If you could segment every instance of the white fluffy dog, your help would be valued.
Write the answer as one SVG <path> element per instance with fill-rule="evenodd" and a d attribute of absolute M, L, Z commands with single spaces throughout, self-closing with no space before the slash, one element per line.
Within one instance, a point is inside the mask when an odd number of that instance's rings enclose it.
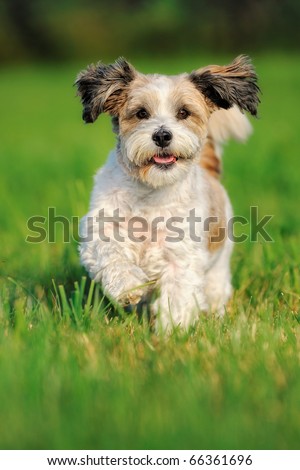
<path fill-rule="evenodd" d="M 141 74 L 122 58 L 110 65 L 99 64 L 90 66 L 79 74 L 76 83 L 84 109 L 82 118 L 87 122 L 94 122 L 102 111 L 113 116 L 113 126 L 117 136 L 117 147 L 110 153 L 107 163 L 96 175 L 89 213 L 81 221 L 81 261 L 93 279 L 102 284 L 105 293 L 122 305 L 135 305 L 152 297 L 151 310 L 156 320 L 156 328 L 166 330 L 178 325 L 186 328 L 194 322 L 201 311 L 216 311 L 222 313 L 231 294 L 230 257 L 232 244 L 228 222 L 232 215 L 229 199 L 219 180 L 221 143 L 231 137 L 242 140 L 248 136 L 251 126 L 241 111 L 245 110 L 256 116 L 259 101 L 257 79 L 249 58 L 240 56 L 227 66 L 210 66 L 175 76 Z"/>

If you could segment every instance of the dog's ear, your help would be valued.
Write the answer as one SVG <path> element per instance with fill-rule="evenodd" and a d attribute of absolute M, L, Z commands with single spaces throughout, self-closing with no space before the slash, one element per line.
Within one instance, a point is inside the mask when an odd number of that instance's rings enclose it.
<path fill-rule="evenodd" d="M 249 57 L 242 55 L 235 59 L 232 63 L 226 66 L 220 66 L 212 65 L 195 71 L 190 74 L 190 79 L 196 87 L 212 104 L 218 108 L 222 108 L 227 109 L 231 107 L 235 104 L 242 110 L 248 111 L 255 116 L 257 115 L 257 108 L 260 101 L 258 95 L 260 90 L 257 84 L 257 76 L 251 62 Z"/>
<path fill-rule="evenodd" d="M 135 78 L 136 72 L 134 68 L 123 58 L 119 58 L 114 64 L 107 65 L 100 63 L 96 65 L 91 65 L 85 70 L 79 73 L 75 83 L 77 87 L 80 98 L 83 105 L 83 118 L 86 123 L 91 123 L 96 120 L 100 113 L 107 112 L 113 116 L 118 116 L 120 108 L 126 100 L 128 87 L 131 81 Z"/>

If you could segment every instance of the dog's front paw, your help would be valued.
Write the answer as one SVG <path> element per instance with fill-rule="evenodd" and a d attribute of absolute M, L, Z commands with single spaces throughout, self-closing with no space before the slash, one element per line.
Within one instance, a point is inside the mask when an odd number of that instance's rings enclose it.
<path fill-rule="evenodd" d="M 146 294 L 147 290 L 147 286 L 145 285 L 149 280 L 140 268 L 135 267 L 125 274 L 126 278 L 124 280 L 123 291 L 117 296 L 117 300 L 122 306 L 135 305 L 139 303 L 142 297 Z"/>
<path fill-rule="evenodd" d="M 145 273 L 137 266 L 131 266 L 126 269 L 122 269 L 119 273 L 118 278 L 104 287 L 105 291 L 108 295 L 116 300 L 119 304 L 123 306 L 134 305 L 138 304 L 142 297 L 146 294 L 148 285 L 145 285 L 149 280 Z"/>
<path fill-rule="evenodd" d="M 193 292 L 191 296 L 185 297 L 184 292 L 179 290 L 171 295 L 164 294 L 153 303 L 151 307 L 151 313 L 155 320 L 155 329 L 157 333 L 164 333 L 168 334 L 178 327 L 186 331 L 190 326 L 194 324 L 199 317 L 200 313 L 207 310 L 208 306 L 205 297 L 199 292 Z"/>

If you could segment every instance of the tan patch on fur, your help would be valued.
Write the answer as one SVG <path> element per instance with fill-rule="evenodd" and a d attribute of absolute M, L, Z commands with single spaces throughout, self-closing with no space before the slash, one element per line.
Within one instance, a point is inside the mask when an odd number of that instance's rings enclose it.
<path fill-rule="evenodd" d="M 138 171 L 139 175 L 139 179 L 144 182 L 147 182 L 147 175 L 153 165 L 153 163 L 148 163 L 148 164 L 144 166 L 139 168 Z"/>
<path fill-rule="evenodd" d="M 216 74 L 221 75 L 225 77 L 236 78 L 256 78 L 254 70 L 249 58 L 245 56 L 240 55 L 230 64 L 223 66 L 215 65 L 211 65 L 201 68 L 201 73 L 208 71 L 212 74 Z"/>
<path fill-rule="evenodd" d="M 210 175 L 217 179 L 220 179 L 221 173 L 221 162 L 217 155 L 216 156 L 215 148 L 213 142 L 210 138 L 208 138 L 201 152 L 200 161 L 200 166 L 209 172 Z"/>
<path fill-rule="evenodd" d="M 211 218 L 212 218 L 210 222 L 207 222 L 208 226 L 206 227 L 207 231 L 207 244 L 209 252 L 213 252 L 219 249 L 224 244 L 227 237 L 227 223 L 225 215 L 225 199 L 224 190 L 221 185 L 219 181 L 214 177 L 207 173 L 207 181 L 209 186 L 209 190 L 208 192 L 209 196 L 210 208 L 209 213 Z"/>
<path fill-rule="evenodd" d="M 181 75 L 183 76 L 174 77 L 175 85 L 171 98 L 174 103 L 175 111 L 186 107 L 191 114 L 188 118 L 182 121 L 194 134 L 204 134 L 206 131 L 208 119 L 210 115 L 210 110 L 207 105 L 206 100 L 200 93 L 195 93 L 195 87 L 187 77 L 186 75 Z"/>
<path fill-rule="evenodd" d="M 119 108 L 119 120 L 121 132 L 124 134 L 132 132 L 140 121 L 139 120 L 136 115 L 136 111 L 141 107 L 147 107 L 144 103 L 151 103 L 151 107 L 156 105 L 152 103 L 153 99 L 153 94 L 151 94 L 150 90 L 147 90 L 147 85 L 151 83 L 151 81 L 149 77 L 145 75 L 138 73 L 135 78 L 133 82 L 129 85 L 127 94 L 126 99 L 123 103 L 127 105 Z"/>
<path fill-rule="evenodd" d="M 138 119 L 134 116 L 124 118 L 122 110 L 121 110 L 119 119 L 120 133 L 124 134 L 122 135 L 130 134 L 134 131 L 138 123 Z"/>

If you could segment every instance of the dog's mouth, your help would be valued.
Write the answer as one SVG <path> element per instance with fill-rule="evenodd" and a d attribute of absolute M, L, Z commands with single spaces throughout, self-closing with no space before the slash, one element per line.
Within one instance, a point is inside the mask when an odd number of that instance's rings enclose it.
<path fill-rule="evenodd" d="M 168 168 L 169 168 L 175 164 L 179 158 L 174 155 L 170 154 L 165 154 L 167 155 L 154 155 L 151 160 L 155 165 L 163 169 Z"/>

